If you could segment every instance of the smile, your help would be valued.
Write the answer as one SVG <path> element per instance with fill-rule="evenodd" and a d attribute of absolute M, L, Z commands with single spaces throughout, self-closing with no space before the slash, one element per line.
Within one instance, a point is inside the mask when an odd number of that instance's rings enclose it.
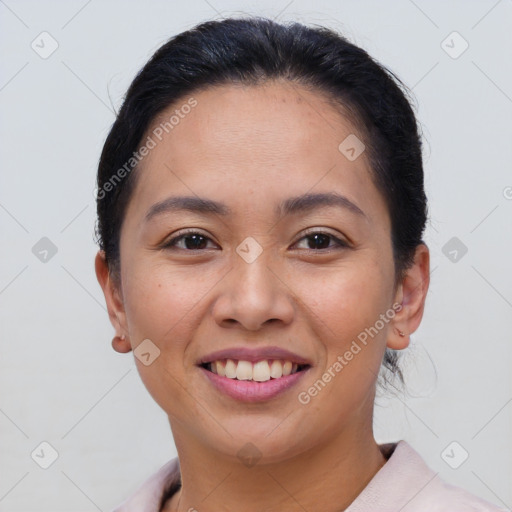
<path fill-rule="evenodd" d="M 293 387 L 306 375 L 313 365 L 312 361 L 296 353 L 278 346 L 252 347 L 246 345 L 218 350 L 203 356 L 196 363 L 209 385 L 213 390 L 238 401 L 245 402 L 263 402 L 277 397 Z"/>
<path fill-rule="evenodd" d="M 200 366 L 213 373 L 226 378 L 241 381 L 265 382 L 274 379 L 279 379 L 296 373 L 302 371 L 308 367 L 308 365 L 295 363 L 289 360 L 271 359 L 265 359 L 253 362 L 245 360 L 236 360 L 227 358 L 216 360 L 208 363 L 204 363 Z"/>

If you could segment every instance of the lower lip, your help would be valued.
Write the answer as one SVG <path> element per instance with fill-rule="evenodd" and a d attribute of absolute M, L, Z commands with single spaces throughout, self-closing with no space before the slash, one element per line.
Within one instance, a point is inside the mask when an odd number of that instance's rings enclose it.
<path fill-rule="evenodd" d="M 277 396 L 297 384 L 299 381 L 308 370 L 306 369 L 287 376 L 262 382 L 238 380 L 220 376 L 204 368 L 200 367 L 200 369 L 217 389 L 222 392 L 237 400 L 247 402 L 260 402 L 269 400 Z"/>

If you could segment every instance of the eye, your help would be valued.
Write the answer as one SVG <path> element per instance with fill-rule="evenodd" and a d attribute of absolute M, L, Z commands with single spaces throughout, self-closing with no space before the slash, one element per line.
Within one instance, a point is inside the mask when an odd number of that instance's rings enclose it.
<path fill-rule="evenodd" d="M 311 232 L 299 240 L 295 245 L 300 245 L 301 241 L 306 241 L 307 247 L 302 247 L 303 249 L 315 251 L 321 251 L 333 249 L 348 248 L 349 244 L 331 234 L 326 232 L 317 231 L 315 232 Z"/>
<path fill-rule="evenodd" d="M 180 234 L 170 239 L 162 244 L 161 249 L 179 249 L 187 251 L 199 251 L 218 247 L 208 236 L 196 231 L 190 231 Z M 317 252 L 335 249 L 348 248 L 350 244 L 327 232 L 316 231 L 309 233 L 293 245 L 297 246 L 306 243 L 306 247 L 299 247 L 299 248 Z M 214 247 L 208 247 L 208 242 L 214 243 Z"/>
<path fill-rule="evenodd" d="M 162 244 L 161 249 L 180 249 L 188 251 L 198 251 L 207 249 L 208 242 L 211 242 L 211 239 L 202 233 L 195 231 L 187 231 L 189 232 L 182 233 L 170 239 Z"/>

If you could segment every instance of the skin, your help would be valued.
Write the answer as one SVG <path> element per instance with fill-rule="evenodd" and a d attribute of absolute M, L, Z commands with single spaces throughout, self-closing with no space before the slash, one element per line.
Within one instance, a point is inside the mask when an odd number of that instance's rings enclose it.
<path fill-rule="evenodd" d="M 119 353 L 132 350 L 148 338 L 160 349 L 160 356 L 148 367 L 135 359 L 141 378 L 152 396 L 168 415 L 180 461 L 183 486 L 166 505 L 166 510 L 231 511 L 337 511 L 347 508 L 385 462 L 371 430 L 376 380 L 386 346 L 397 350 L 406 348 L 422 317 L 429 280 L 429 251 L 423 244 L 417 248 L 413 265 L 397 284 L 392 253 L 390 218 L 382 195 L 374 185 L 365 153 L 351 162 L 337 149 L 341 141 L 358 130 L 321 95 L 283 81 L 256 86 L 219 86 L 195 93 L 197 105 L 142 162 L 120 235 L 121 279 L 113 279 L 101 250 L 96 257 L 96 271 L 116 334 L 113 345 Z M 196 365 L 199 358 L 215 350 L 242 346 L 263 347 L 273 345 L 286 348 L 313 361 L 299 384 L 272 400 L 256 404 L 241 403 L 217 391 Z M 308 390 L 365 329 L 371 326 L 396 303 L 402 304 L 402 310 L 305 406 L 297 400 L 298 392 Z M 276 217 L 274 209 L 282 200 L 303 194 L 335 191 L 362 209 L 363 215 L 338 207 L 322 207 L 286 217 Z M 183 211 L 162 213 L 146 223 L 144 217 L 153 204 L 175 195 L 195 195 L 225 203 L 234 213 L 224 216 Z M 200 249 L 187 249 L 183 238 L 173 250 L 159 245 L 190 227 L 207 237 Z M 264 251 L 249 265 L 235 250 L 246 237 L 254 237 Z M 236 454 L 248 441 L 257 447 L 262 457 L 254 467 L 245 467 Z M 339 247 L 332 237 L 319 247 L 304 232 L 309 229 L 339 238 L 348 245 Z M 168 108 L 162 120 L 187 101 Z"/>

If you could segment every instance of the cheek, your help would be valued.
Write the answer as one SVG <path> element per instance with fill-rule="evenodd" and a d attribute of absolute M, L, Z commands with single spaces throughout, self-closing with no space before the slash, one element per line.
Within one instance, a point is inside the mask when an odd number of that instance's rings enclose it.
<path fill-rule="evenodd" d="M 374 324 L 379 317 L 389 306 L 389 299 L 392 284 L 389 276 L 389 272 L 385 272 L 379 263 L 365 258 L 364 264 L 358 265 L 349 265 L 335 269 L 312 271 L 308 272 L 307 279 L 302 279 L 302 285 L 298 294 L 304 302 L 314 314 L 312 317 L 328 340 L 328 350 L 341 350 L 354 339 L 366 328 Z"/>
<path fill-rule="evenodd" d="M 200 300 L 211 286 L 207 283 L 169 268 L 169 265 L 147 263 L 140 258 L 136 265 L 126 265 L 126 275 L 130 276 L 123 284 L 126 316 L 132 347 L 137 355 L 137 346 L 148 338 L 158 349 L 150 348 L 151 355 L 150 364 L 145 364 L 143 358 L 134 358 L 141 379 L 149 393 L 164 411 L 175 410 L 186 411 L 186 415 L 191 417 L 201 412 L 194 409 L 195 405 L 189 403 L 190 397 L 184 390 L 183 383 L 186 379 L 184 364 L 184 357 L 188 343 L 197 327 L 197 315 Z"/>
<path fill-rule="evenodd" d="M 322 276 L 314 272 L 309 272 L 300 293 L 302 298 L 307 306 L 309 321 L 316 326 L 315 335 L 320 339 L 324 349 L 325 357 L 319 362 L 319 371 L 307 384 L 302 391 L 313 397 L 309 405 L 314 413 L 323 418 L 327 415 L 330 419 L 326 423 L 335 431 L 354 411 L 363 410 L 370 411 L 373 406 L 374 387 L 384 353 L 387 324 L 376 334 L 372 330 L 370 335 L 366 330 L 375 325 L 390 306 L 389 299 L 393 276 L 375 259 L 365 258 L 365 262 L 361 266 L 351 265 L 330 272 Z"/>
<path fill-rule="evenodd" d="M 141 257 L 139 264 L 127 267 L 128 283 L 123 289 L 128 326 L 133 346 L 148 338 L 153 341 L 163 353 L 171 353 L 176 354 L 183 351 L 191 332 L 198 324 L 194 320 L 201 302 L 211 285 L 207 280 L 196 277 L 188 269 L 180 271 L 165 264 L 144 264 Z M 171 359 L 175 361 L 183 361 L 181 357 Z"/>

